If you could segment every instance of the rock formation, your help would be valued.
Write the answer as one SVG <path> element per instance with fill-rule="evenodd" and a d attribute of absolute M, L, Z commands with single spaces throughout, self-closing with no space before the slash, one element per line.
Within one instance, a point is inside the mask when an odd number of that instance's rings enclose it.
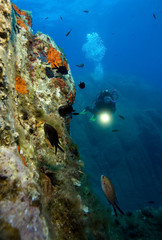
<path fill-rule="evenodd" d="M 76 188 L 80 183 L 79 179 L 82 174 L 82 162 L 79 158 L 78 152 L 69 135 L 69 131 L 70 117 L 65 119 L 58 114 L 58 107 L 66 102 L 73 104 L 75 97 L 75 92 L 74 81 L 71 74 L 70 68 L 64 55 L 59 49 L 51 38 L 41 33 L 33 34 L 31 28 L 32 20 L 30 14 L 19 9 L 8 0 L 3 0 L 0 6 L 0 119 L 0 209 L 2 232 L 2 236 L 6 239 L 65 239 L 65 233 L 68 239 L 77 239 L 84 238 L 83 223 L 83 219 L 86 207 L 82 202 L 81 196 L 77 192 Z M 59 136 L 59 140 L 64 152 L 58 150 L 56 155 L 54 150 L 44 133 L 44 123 L 46 122 L 55 128 Z M 67 71 L 65 75 L 61 73 L 60 67 Z"/>

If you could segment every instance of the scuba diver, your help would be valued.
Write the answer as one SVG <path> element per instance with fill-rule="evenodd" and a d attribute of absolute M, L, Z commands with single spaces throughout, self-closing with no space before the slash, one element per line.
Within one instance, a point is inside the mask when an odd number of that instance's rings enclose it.
<path fill-rule="evenodd" d="M 101 115 L 106 117 L 105 113 L 106 114 L 111 115 L 116 112 L 116 102 L 119 97 L 117 92 L 115 88 L 113 91 L 110 91 L 106 89 L 106 90 L 101 91 L 95 103 L 93 108 L 91 108 L 88 106 L 83 110 L 82 114 L 84 114 L 88 111 L 93 114 L 93 118 L 92 116 L 91 121 L 95 121 L 97 116 Z"/>

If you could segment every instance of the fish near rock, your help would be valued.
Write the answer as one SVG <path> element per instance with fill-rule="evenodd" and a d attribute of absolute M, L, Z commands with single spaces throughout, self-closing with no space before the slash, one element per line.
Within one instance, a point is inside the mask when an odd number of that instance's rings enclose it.
<path fill-rule="evenodd" d="M 67 70 L 66 66 L 58 66 L 60 67 L 55 67 L 52 69 L 57 69 L 56 72 L 61 74 L 64 75 L 68 74 L 68 70 Z"/>
<path fill-rule="evenodd" d="M 70 103 L 63 105 L 58 108 L 58 111 L 61 117 L 65 117 L 69 116 L 72 117 L 72 115 L 79 115 L 79 113 L 75 113 L 75 111 L 72 106 L 72 104 L 68 104 Z"/>
<path fill-rule="evenodd" d="M 86 88 L 85 87 L 85 83 L 83 82 L 81 82 L 77 85 L 82 89 Z"/>
<path fill-rule="evenodd" d="M 117 198 L 116 196 L 114 187 L 110 180 L 105 176 L 103 175 L 101 175 L 101 183 L 102 189 L 108 201 L 113 207 L 115 215 L 116 217 L 117 215 L 117 210 L 116 210 L 117 208 L 119 212 L 124 215 L 124 213 L 119 207 L 117 204 Z"/>
<path fill-rule="evenodd" d="M 63 153 L 64 151 L 59 145 L 60 143 L 58 138 L 58 134 L 55 128 L 50 125 L 46 123 L 44 125 L 44 130 L 46 138 L 47 138 L 53 147 L 55 146 L 55 154 L 57 154 L 57 148 L 59 148 Z"/>
<path fill-rule="evenodd" d="M 45 70 L 46 74 L 48 78 L 53 78 L 54 76 L 54 74 L 51 68 L 50 67 L 46 67 Z"/>

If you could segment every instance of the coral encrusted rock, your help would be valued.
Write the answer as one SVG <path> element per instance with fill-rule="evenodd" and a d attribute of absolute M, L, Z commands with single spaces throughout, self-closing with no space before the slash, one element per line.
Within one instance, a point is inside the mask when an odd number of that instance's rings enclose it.
<path fill-rule="evenodd" d="M 1 238 L 6 239 L 84 239 L 84 222 L 85 214 L 82 208 L 82 200 L 74 183 L 74 178 L 77 183 L 80 177 L 84 173 L 81 171 L 82 165 L 77 150 L 70 137 L 69 132 L 70 116 L 65 118 L 61 117 L 58 112 L 58 108 L 62 105 L 68 103 L 73 105 L 75 97 L 75 88 L 70 69 L 64 54 L 59 49 L 53 40 L 48 36 L 41 33 L 33 34 L 31 27 L 32 21 L 30 12 L 22 11 L 8 0 L 5 0 L 0 2 L 0 226 Z M 59 143 L 64 152 L 58 149 L 56 154 L 49 140 L 44 131 L 44 123 L 51 125 L 57 132 L 59 139 Z"/>

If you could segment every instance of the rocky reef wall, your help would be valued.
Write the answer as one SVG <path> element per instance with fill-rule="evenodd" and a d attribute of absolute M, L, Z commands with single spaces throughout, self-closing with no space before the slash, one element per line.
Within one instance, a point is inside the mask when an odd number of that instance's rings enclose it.
<path fill-rule="evenodd" d="M 89 187 L 87 178 L 83 171 L 83 162 L 80 158 L 77 147 L 73 142 L 69 134 L 71 116 L 62 117 L 58 112 L 58 108 L 65 104 L 73 105 L 75 98 L 75 86 L 70 67 L 64 54 L 50 37 L 41 33 L 33 34 L 31 13 L 21 10 L 16 5 L 11 4 L 9 0 L 1 0 L 0 3 L 0 239 L 50 239 L 63 240 L 67 239 L 71 240 L 107 238 L 108 230 L 108 217 Z M 58 143 L 51 135 L 50 129 L 54 129 L 55 137 L 58 135 Z M 45 129 L 45 124 L 51 125 L 47 132 Z M 54 150 L 59 142 L 62 152 L 59 147 Z"/>
<path fill-rule="evenodd" d="M 75 90 L 74 81 L 71 74 L 70 68 L 64 55 L 51 38 L 41 33 L 33 34 L 31 28 L 32 20 L 30 14 L 19 9 L 8 0 L 2 0 L 0 4 L 0 187 L 0 210 L 1 236 L 6 239 L 84 239 L 84 227 L 83 221 L 86 207 L 82 202 L 81 196 L 77 192 L 76 187 L 80 186 L 79 177 L 83 174 L 82 169 L 82 162 L 79 158 L 77 148 L 73 143 L 69 135 L 69 131 L 70 117 L 65 119 L 60 116 L 58 112 L 58 107 L 67 102 L 73 104 L 75 97 Z M 45 136 L 44 127 L 45 122 L 56 128 L 61 146 L 64 149 L 64 153 L 58 150 L 56 155 L 54 149 Z M 58 72 L 58 68 L 63 66 L 67 69 L 67 74 Z"/>

